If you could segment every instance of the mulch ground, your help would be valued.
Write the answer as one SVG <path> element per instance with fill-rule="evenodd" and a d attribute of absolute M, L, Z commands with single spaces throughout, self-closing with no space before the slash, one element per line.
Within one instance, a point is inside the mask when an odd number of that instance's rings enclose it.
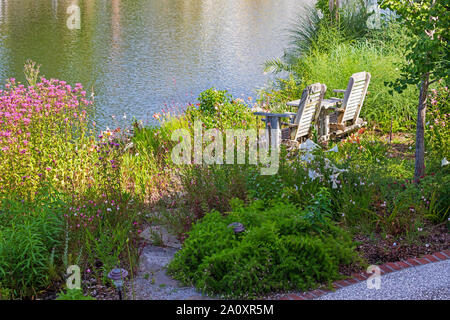
<path fill-rule="evenodd" d="M 405 239 L 389 237 L 383 237 L 379 234 L 375 234 L 371 237 L 364 235 L 359 235 L 354 237 L 354 241 L 358 244 L 356 250 L 368 265 L 379 265 L 391 262 L 395 262 L 434 253 L 439 251 L 443 251 L 450 248 L 450 233 L 445 223 L 440 225 L 430 226 L 424 230 L 423 235 L 419 236 L 413 243 Z M 341 266 L 340 272 L 345 275 L 350 275 L 353 273 L 362 271 L 362 265 Z"/>

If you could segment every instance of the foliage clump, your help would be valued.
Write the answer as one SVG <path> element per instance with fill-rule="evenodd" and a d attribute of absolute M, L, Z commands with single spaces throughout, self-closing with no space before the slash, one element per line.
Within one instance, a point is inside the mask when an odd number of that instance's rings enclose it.
<path fill-rule="evenodd" d="M 61 195 L 50 192 L 41 192 L 36 195 L 36 201 L 23 201 L 17 198 L 4 199 L 0 206 L 0 288 L 9 289 L 11 296 L 25 296 L 34 294 L 51 283 L 57 276 L 56 262 L 60 255 L 59 246 L 63 229 L 63 212 L 64 204 L 61 199 Z"/>
<path fill-rule="evenodd" d="M 253 298 L 271 292 L 294 289 L 306 290 L 316 287 L 320 283 L 328 283 L 340 277 L 339 265 L 353 263 L 356 259 L 351 239 L 349 235 L 330 221 L 330 198 L 327 190 L 322 190 L 305 210 L 300 210 L 293 204 L 281 202 L 271 207 L 267 208 L 262 201 L 256 201 L 246 207 L 240 200 L 233 201 L 233 211 L 224 215 L 216 211 L 210 212 L 192 228 L 182 250 L 178 252 L 169 266 L 169 272 L 177 279 L 184 283 L 194 285 L 199 289 L 209 293 L 219 294 L 228 297 L 240 297 Z M 234 222 L 241 222 L 245 227 L 245 231 L 236 235 L 228 225 Z"/>
<path fill-rule="evenodd" d="M 245 104 L 243 100 L 239 98 L 235 99 L 225 90 L 220 91 L 213 88 L 211 88 L 201 93 L 198 98 L 199 102 L 196 106 L 192 105 L 187 109 L 186 114 L 190 122 L 201 121 L 206 129 L 234 129 L 241 128 L 243 129 L 256 127 L 256 118 L 252 113 L 250 108 Z"/>

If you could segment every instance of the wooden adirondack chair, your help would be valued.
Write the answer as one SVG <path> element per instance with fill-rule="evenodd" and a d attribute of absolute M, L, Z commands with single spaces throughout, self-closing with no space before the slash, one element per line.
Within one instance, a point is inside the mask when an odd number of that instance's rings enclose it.
<path fill-rule="evenodd" d="M 305 87 L 301 99 L 293 101 L 287 103 L 287 105 L 297 107 L 297 112 L 289 112 L 277 114 L 276 113 L 256 112 L 253 114 L 265 117 L 264 121 L 268 129 L 274 130 L 278 133 L 270 136 L 271 144 L 273 146 L 278 146 L 281 140 L 285 140 L 296 143 L 309 135 L 312 119 L 318 115 L 318 110 L 320 106 L 326 90 L 326 85 L 317 83 Z M 281 118 L 287 118 L 291 120 L 287 123 L 281 122 Z M 287 127 L 281 130 L 281 125 L 286 125 Z"/>
<path fill-rule="evenodd" d="M 282 140 L 300 141 L 304 140 L 310 133 L 311 125 L 313 118 L 317 118 L 321 104 L 327 88 L 325 84 L 316 83 L 310 85 L 305 88 L 302 94 L 301 99 L 293 101 L 287 103 L 288 106 L 297 106 L 298 109 L 294 119 L 291 123 L 283 123 L 288 126 L 288 127 L 281 130 Z"/>
<path fill-rule="evenodd" d="M 367 91 L 371 76 L 369 72 L 360 72 L 354 74 L 351 76 L 346 90 L 332 90 L 335 92 L 340 93 L 344 93 L 343 99 L 336 98 L 324 99 L 321 106 L 322 106 L 319 124 L 319 132 L 322 140 L 327 140 L 331 137 L 339 136 L 355 130 L 365 125 L 367 123 L 362 119 L 359 116 Z M 327 111 L 331 109 L 335 111 L 330 114 Z"/>

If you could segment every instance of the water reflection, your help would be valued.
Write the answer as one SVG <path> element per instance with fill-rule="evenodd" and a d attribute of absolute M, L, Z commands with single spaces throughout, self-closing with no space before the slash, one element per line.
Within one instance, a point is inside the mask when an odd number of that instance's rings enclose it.
<path fill-rule="evenodd" d="M 256 88 L 263 85 L 267 79 L 262 70 L 262 63 L 267 59 L 281 54 L 286 41 L 284 31 L 310 0 L 81 0 L 0 0 L 0 78 L 15 77 L 23 80 L 22 69 L 25 61 L 30 58 L 42 65 L 41 71 L 45 76 L 59 78 L 72 82 L 81 82 L 88 88 L 95 87 L 98 120 L 105 125 L 113 114 L 149 118 L 164 107 L 192 102 L 201 91 L 212 86 L 229 89 L 236 96 L 254 94 Z M 81 30 L 69 30 L 66 24 L 68 17 L 66 10 L 72 3 L 81 7 Z"/>

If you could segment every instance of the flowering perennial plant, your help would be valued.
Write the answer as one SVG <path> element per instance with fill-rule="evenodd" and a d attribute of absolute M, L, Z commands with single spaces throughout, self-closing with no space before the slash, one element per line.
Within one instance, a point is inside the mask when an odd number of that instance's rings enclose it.
<path fill-rule="evenodd" d="M 91 176 L 87 172 L 89 157 L 86 156 L 94 143 L 93 136 L 89 135 L 88 122 L 88 106 L 93 102 L 85 98 L 86 94 L 81 84 L 77 84 L 73 87 L 64 81 L 41 78 L 40 82 L 33 86 L 26 86 L 12 78 L 7 80 L 4 90 L 0 90 L 0 193 L 14 193 L 32 196 L 42 182 L 49 182 L 63 187 L 71 181 L 79 183 Z"/>

